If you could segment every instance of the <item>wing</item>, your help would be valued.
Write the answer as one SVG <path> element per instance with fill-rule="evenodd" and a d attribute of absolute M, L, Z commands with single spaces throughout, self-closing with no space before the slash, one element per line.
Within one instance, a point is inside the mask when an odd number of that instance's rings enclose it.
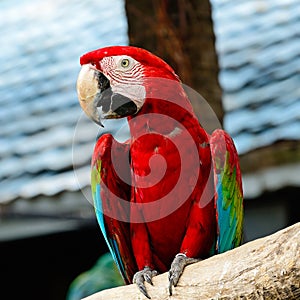
<path fill-rule="evenodd" d="M 242 240 L 243 222 L 243 196 L 241 174 L 239 164 L 238 155 L 231 137 L 224 131 L 219 129 L 214 131 L 210 139 L 211 150 L 214 170 L 215 192 L 215 203 L 217 218 L 218 231 L 216 249 L 217 253 L 221 253 L 240 245 Z"/>
<path fill-rule="evenodd" d="M 97 219 L 109 249 L 126 283 L 131 282 L 133 275 L 137 270 L 131 246 L 129 217 L 130 207 L 130 184 L 131 180 L 130 176 L 129 159 L 129 143 L 119 143 L 109 134 L 105 134 L 100 137 L 96 144 L 92 161 L 92 181 L 91 179 L 93 197 Z M 128 164 L 124 163 L 128 160 Z"/>

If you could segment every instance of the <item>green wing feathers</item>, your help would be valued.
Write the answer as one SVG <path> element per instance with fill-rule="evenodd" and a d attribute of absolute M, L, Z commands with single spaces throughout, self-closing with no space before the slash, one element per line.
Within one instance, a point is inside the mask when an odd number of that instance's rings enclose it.
<path fill-rule="evenodd" d="M 218 228 L 216 249 L 217 253 L 221 253 L 236 247 L 240 245 L 242 241 L 243 229 L 243 196 L 241 174 L 239 164 L 238 155 L 231 137 L 224 130 L 216 130 L 211 137 L 210 141 L 214 171 L 215 191 L 215 199 L 216 215 Z"/>

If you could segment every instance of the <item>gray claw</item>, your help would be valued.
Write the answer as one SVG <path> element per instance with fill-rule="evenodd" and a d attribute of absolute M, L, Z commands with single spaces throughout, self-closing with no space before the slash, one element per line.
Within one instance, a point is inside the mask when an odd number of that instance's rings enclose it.
<path fill-rule="evenodd" d="M 173 280 L 169 278 L 169 295 L 172 296 L 172 290 Z"/>
<path fill-rule="evenodd" d="M 155 270 L 151 270 L 149 267 L 145 267 L 143 270 L 136 272 L 133 278 L 133 283 L 136 283 L 140 291 L 149 299 L 151 299 L 147 291 L 144 283 L 145 281 L 150 284 L 153 285 L 152 280 L 152 278 L 158 274 L 159 273 Z"/>
<path fill-rule="evenodd" d="M 179 279 L 182 274 L 185 267 L 186 266 L 193 263 L 197 262 L 201 259 L 190 258 L 186 256 L 186 255 L 182 253 L 178 253 L 175 257 L 171 265 L 168 278 L 169 278 L 169 294 L 171 297 L 172 293 L 172 286 L 176 287 L 176 286 L 178 283 Z"/>
<path fill-rule="evenodd" d="M 149 299 L 151 299 L 151 298 L 148 293 L 144 284 L 138 286 L 140 291 Z"/>
<path fill-rule="evenodd" d="M 146 273 L 144 277 L 146 281 L 147 282 L 152 285 L 153 285 L 152 278 L 147 274 Z"/>

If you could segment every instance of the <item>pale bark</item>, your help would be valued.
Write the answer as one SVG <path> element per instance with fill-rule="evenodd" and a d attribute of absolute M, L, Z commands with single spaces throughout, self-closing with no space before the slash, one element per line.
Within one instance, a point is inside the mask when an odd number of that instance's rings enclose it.
<path fill-rule="evenodd" d="M 153 278 L 153 287 L 146 283 L 147 290 L 152 299 L 170 299 L 174 300 L 181 299 L 292 299 L 300 299 L 300 222 L 294 225 L 269 236 L 245 244 L 238 248 L 186 267 L 177 287 L 173 290 L 173 296 L 168 296 L 168 275 L 165 273 Z M 84 299 L 86 300 L 119 299 L 147 299 L 138 290 L 134 284 L 102 291 Z"/>

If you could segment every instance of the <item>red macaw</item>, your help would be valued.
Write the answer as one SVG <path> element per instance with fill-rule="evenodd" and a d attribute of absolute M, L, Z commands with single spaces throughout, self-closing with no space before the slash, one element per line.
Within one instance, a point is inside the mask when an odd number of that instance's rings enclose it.
<path fill-rule="evenodd" d="M 106 241 L 113 257 L 126 283 L 135 282 L 143 294 L 149 298 L 144 282 L 152 283 L 152 277 L 159 272 L 169 271 L 169 291 L 172 295 L 172 286 L 176 286 L 185 266 L 215 254 L 223 252 L 240 245 L 242 239 L 243 209 L 242 183 L 238 157 L 233 141 L 227 133 L 220 129 L 215 130 L 211 136 L 202 128 L 183 89 L 179 78 L 167 63 L 146 50 L 128 46 L 114 46 L 96 50 L 83 55 L 80 59 L 81 69 L 77 83 L 77 90 L 80 103 L 86 114 L 100 126 L 102 119 L 127 117 L 131 138 L 123 144 L 116 141 L 111 134 L 104 134 L 97 141 L 92 160 L 92 191 L 97 218 Z"/>

